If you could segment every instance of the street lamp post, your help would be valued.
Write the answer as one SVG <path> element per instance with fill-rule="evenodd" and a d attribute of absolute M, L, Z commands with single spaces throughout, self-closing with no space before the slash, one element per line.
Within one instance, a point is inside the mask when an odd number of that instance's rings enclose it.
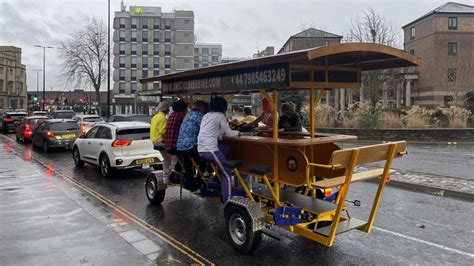
<path fill-rule="evenodd" d="M 46 110 L 45 109 L 45 52 L 46 48 L 54 49 L 53 48 L 55 47 L 39 45 L 33 45 L 36 47 L 43 48 L 43 85 L 42 102 L 42 111 Z"/>
<path fill-rule="evenodd" d="M 36 86 L 37 84 L 36 88 L 37 86 L 36 94 L 37 100 L 39 97 L 39 72 L 43 72 L 42 71 L 41 69 L 34 69 L 33 72 L 34 70 L 37 74 L 37 82 Z"/>
<path fill-rule="evenodd" d="M 108 41 L 107 46 L 108 44 L 107 55 L 107 114 L 106 112 L 107 119 L 109 118 L 110 114 L 110 0 L 108 0 L 108 19 L 107 23 L 108 27 Z"/>

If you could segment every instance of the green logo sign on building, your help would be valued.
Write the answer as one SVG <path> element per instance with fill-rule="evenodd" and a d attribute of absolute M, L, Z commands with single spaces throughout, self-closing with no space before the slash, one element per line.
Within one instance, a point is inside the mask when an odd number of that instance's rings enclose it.
<path fill-rule="evenodd" d="M 135 7 L 134 9 L 134 13 L 137 15 L 141 15 L 142 13 L 142 8 L 140 7 Z"/>

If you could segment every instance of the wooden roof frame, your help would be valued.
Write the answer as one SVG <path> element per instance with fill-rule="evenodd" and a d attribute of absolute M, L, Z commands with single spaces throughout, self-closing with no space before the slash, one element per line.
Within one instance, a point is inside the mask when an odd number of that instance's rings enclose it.
<path fill-rule="evenodd" d="M 314 48 L 276 55 L 223 64 L 164 75 L 140 79 L 141 83 L 161 81 L 163 86 L 163 95 L 182 94 L 242 93 L 257 92 L 263 89 L 283 90 L 294 89 L 317 89 L 360 88 L 360 76 L 362 71 L 415 66 L 421 65 L 421 59 L 404 51 L 387 46 L 369 43 L 348 43 Z M 240 72 L 240 76 L 254 74 L 253 79 L 257 74 L 257 81 L 262 81 L 261 84 L 249 81 L 249 83 L 241 82 L 236 85 L 234 78 L 239 76 Z M 268 77 L 267 73 L 272 73 L 274 67 L 283 70 L 281 80 L 277 77 L 277 81 L 263 82 Z"/>

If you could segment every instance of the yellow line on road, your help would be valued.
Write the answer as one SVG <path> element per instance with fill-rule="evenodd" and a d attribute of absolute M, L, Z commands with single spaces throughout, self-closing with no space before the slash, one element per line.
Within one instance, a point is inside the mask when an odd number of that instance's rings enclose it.
<path fill-rule="evenodd" d="M 143 220 L 137 216 L 109 199 L 98 192 L 92 189 L 73 178 L 62 172 L 58 170 L 54 167 L 49 166 L 44 163 L 38 158 L 32 155 L 31 158 L 44 167 L 50 169 L 60 175 L 61 177 L 80 188 L 111 208 L 117 211 L 123 215 L 123 216 L 132 221 L 136 224 L 149 231 L 188 257 L 195 262 L 201 265 L 216 265 L 198 253 L 176 239 L 169 235 Z M 6 136 L 2 135 L 2 137 L 14 142 L 14 140 Z M 18 155 L 22 155 L 16 152 L 14 152 Z"/>

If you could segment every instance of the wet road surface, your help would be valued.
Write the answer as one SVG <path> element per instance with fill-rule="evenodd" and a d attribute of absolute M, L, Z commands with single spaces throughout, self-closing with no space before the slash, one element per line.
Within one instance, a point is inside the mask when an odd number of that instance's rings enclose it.
<path fill-rule="evenodd" d="M 179 200 L 179 192 L 177 188 L 168 189 L 165 200 L 160 207 L 149 204 L 144 193 L 145 172 L 139 171 L 129 171 L 118 173 L 116 177 L 107 180 L 100 177 L 96 168 L 88 165 L 81 169 L 76 169 L 69 151 L 59 151 L 47 154 L 32 149 L 30 144 L 24 145 L 0 138 L 1 142 L 20 154 L 24 160 L 32 156 L 49 167 L 51 172 L 57 169 L 65 175 L 93 189 L 113 202 L 197 252 L 212 263 L 229 265 L 236 264 L 282 265 L 367 263 L 374 264 L 443 264 L 448 263 L 474 265 L 474 215 L 473 202 L 422 193 L 391 187 L 386 188 L 375 223 L 375 227 L 370 236 L 357 230 L 336 236 L 334 247 L 328 248 L 299 236 L 273 227 L 280 239 L 280 241 L 265 237 L 261 247 L 251 255 L 244 256 L 235 252 L 225 234 L 223 211 L 223 207 L 184 191 L 182 201 Z M 362 207 L 349 207 L 354 218 L 365 219 L 368 215 L 377 185 L 370 183 L 360 183 L 352 186 L 348 198 L 361 200 Z M 460 164 L 466 169 L 466 164 Z"/>

